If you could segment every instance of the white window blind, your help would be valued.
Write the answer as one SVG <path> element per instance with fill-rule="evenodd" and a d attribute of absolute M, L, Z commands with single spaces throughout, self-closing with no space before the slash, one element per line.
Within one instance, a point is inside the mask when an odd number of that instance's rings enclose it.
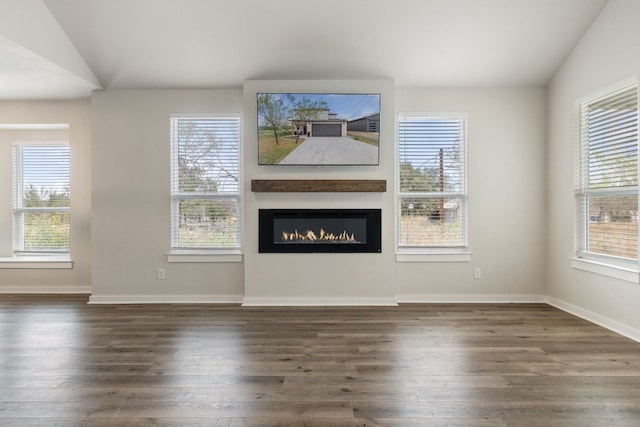
<path fill-rule="evenodd" d="M 21 143 L 13 145 L 13 223 L 14 253 L 59 253 L 69 252 L 70 240 L 70 153 L 68 144 L 64 143 Z"/>
<path fill-rule="evenodd" d="M 466 117 L 462 115 L 435 116 L 427 115 L 410 115 L 400 114 L 398 124 L 398 151 L 397 156 L 398 186 L 398 250 L 413 250 L 421 248 L 465 248 L 467 244 L 466 132 Z"/>
<path fill-rule="evenodd" d="M 579 104 L 579 151 L 577 157 L 576 177 L 577 231 L 577 254 L 582 257 L 603 256 L 614 263 L 626 260 L 636 261 L 638 257 L 638 83 L 634 80 Z"/>
<path fill-rule="evenodd" d="M 172 236 L 172 248 L 177 249 L 195 249 L 240 248 L 240 225 L 239 145 L 240 123 L 239 117 L 222 117 L 214 116 L 192 117 L 173 115 L 171 119 L 171 145 L 172 149 L 171 164 Z"/>

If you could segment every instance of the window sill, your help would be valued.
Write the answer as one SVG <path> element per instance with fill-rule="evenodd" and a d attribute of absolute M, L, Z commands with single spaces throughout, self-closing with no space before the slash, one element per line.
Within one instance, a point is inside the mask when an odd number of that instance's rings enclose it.
<path fill-rule="evenodd" d="M 438 252 L 404 252 L 396 253 L 396 262 L 467 262 L 471 262 L 471 253 L 464 251 L 442 251 Z"/>
<path fill-rule="evenodd" d="M 243 262 L 243 252 L 230 250 L 228 251 L 197 251 L 175 250 L 167 254 L 167 261 L 170 263 L 236 263 Z"/>
<path fill-rule="evenodd" d="M 640 283 L 640 278 L 638 269 L 624 267 L 606 263 L 580 258 L 571 258 L 571 267 L 575 269 L 586 271 L 634 283 Z"/>
<path fill-rule="evenodd" d="M 16 257 L 0 257 L 0 269 L 73 269 L 73 261 L 67 256 L 18 256 Z"/>

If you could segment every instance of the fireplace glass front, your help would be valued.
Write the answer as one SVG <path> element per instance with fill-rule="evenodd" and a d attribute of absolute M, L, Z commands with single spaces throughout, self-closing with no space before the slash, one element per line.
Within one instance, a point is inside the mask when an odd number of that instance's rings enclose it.
<path fill-rule="evenodd" d="M 259 209 L 259 253 L 291 253 L 332 252 L 342 253 L 357 252 L 366 252 L 377 253 L 381 252 L 381 209 Z"/>

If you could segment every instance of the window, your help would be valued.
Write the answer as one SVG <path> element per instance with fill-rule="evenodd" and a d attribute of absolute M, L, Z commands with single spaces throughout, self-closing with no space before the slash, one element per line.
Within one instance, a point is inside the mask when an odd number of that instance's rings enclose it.
<path fill-rule="evenodd" d="M 400 114 L 398 126 L 397 178 L 398 185 L 397 218 L 397 243 L 399 252 L 466 252 L 467 244 L 466 128 L 466 116 L 462 114 L 440 115 L 416 115 Z"/>
<path fill-rule="evenodd" d="M 171 158 L 172 250 L 228 250 L 240 248 L 240 224 L 239 144 L 240 126 L 240 117 L 200 116 L 185 116 L 173 115 L 171 119 Z"/>
<path fill-rule="evenodd" d="M 13 147 L 13 241 L 14 254 L 53 254 L 68 253 L 70 245 L 70 155 L 68 143 L 16 143 Z"/>
<path fill-rule="evenodd" d="M 576 253 L 578 257 L 602 262 L 616 266 L 637 268 L 638 252 L 638 85 L 635 79 L 623 83 L 599 95 L 590 97 L 579 103 L 579 139 L 576 169 Z"/>

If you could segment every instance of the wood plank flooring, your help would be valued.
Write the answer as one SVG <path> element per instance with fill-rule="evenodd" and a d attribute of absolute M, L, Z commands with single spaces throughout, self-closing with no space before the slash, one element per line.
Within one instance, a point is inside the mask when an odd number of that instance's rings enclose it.
<path fill-rule="evenodd" d="M 543 304 L 443 304 L 356 308 L 247 308 L 213 305 L 87 305 L 87 297 L 0 295 L 0 426 L 206 426 L 225 427 L 488 426 L 640 426 L 640 344 Z"/>

